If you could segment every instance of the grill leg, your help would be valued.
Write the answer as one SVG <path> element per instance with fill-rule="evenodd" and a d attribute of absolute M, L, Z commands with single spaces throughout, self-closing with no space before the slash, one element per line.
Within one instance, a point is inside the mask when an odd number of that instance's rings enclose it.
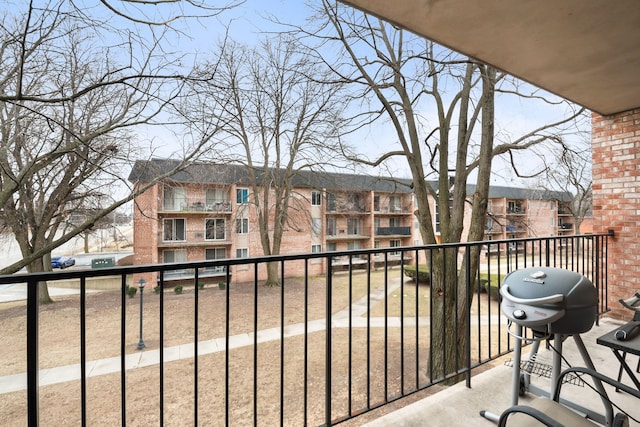
<path fill-rule="evenodd" d="M 514 351 L 512 385 L 512 400 L 511 405 L 514 406 L 518 404 L 519 393 L 520 387 L 520 374 L 521 370 L 520 367 L 521 363 L 522 347 L 522 340 L 523 328 L 521 324 L 516 324 L 515 333 L 516 339 Z"/>

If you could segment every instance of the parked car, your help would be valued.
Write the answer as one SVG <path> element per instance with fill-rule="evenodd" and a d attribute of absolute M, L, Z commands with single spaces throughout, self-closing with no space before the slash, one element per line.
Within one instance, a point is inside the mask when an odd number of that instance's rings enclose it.
<path fill-rule="evenodd" d="M 52 268 L 59 268 L 63 269 L 75 265 L 75 260 L 76 259 L 65 256 L 55 256 L 51 258 L 51 262 Z"/>

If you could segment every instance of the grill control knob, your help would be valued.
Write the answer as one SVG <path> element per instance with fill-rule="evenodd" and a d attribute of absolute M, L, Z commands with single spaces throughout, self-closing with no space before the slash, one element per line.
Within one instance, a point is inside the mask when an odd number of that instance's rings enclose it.
<path fill-rule="evenodd" d="M 521 309 L 516 309 L 518 310 L 514 310 L 512 314 L 515 319 L 521 320 L 526 318 L 527 316 L 525 311 Z"/>

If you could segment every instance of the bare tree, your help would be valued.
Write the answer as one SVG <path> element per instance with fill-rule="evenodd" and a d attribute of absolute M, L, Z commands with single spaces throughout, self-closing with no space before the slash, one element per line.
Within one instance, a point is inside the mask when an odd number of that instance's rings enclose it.
<path fill-rule="evenodd" d="M 554 157 L 546 167 L 543 181 L 539 185 L 545 192 L 547 198 L 555 200 L 559 203 L 559 208 L 572 216 L 574 223 L 574 229 L 577 234 L 585 217 L 592 211 L 592 181 L 590 140 L 586 138 L 579 144 L 563 144 L 553 153 Z M 559 189 L 569 192 L 571 196 L 570 200 L 556 198 Z"/>
<path fill-rule="evenodd" d="M 279 254 L 284 233 L 287 228 L 300 229 L 300 215 L 290 215 L 301 208 L 294 194 L 294 179 L 300 170 L 319 169 L 332 160 L 337 148 L 337 136 L 343 106 L 339 97 L 340 85 L 323 85 L 328 71 L 314 61 L 292 37 L 277 36 L 263 41 L 255 49 L 239 45 L 227 46 L 211 82 L 200 86 L 200 106 L 206 119 L 209 115 L 217 116 L 224 124 L 224 131 L 213 148 L 216 156 L 214 160 L 245 165 L 248 171 L 248 185 L 250 192 L 246 201 L 256 212 L 263 255 Z M 267 285 L 279 285 L 277 265 L 269 263 Z M 200 67 L 200 74 L 207 73 L 214 68 L 208 64 Z"/>
<path fill-rule="evenodd" d="M 0 72 L 0 131 L 2 135 L 0 150 L 0 201 L 4 222 L 16 238 L 22 253 L 22 259 L 0 271 L 8 274 L 26 266 L 29 271 L 50 271 L 50 252 L 93 226 L 98 220 L 134 198 L 137 193 L 123 190 L 122 197 L 112 197 L 110 185 L 127 183 L 123 169 L 129 168 L 137 151 L 133 142 L 133 128 L 164 123 L 186 81 L 180 70 L 179 57 L 165 50 L 163 40 L 182 16 L 163 6 L 168 18 L 157 21 L 142 19 L 144 7 L 155 7 L 164 2 L 119 2 L 123 9 L 116 15 L 127 22 L 119 28 L 108 19 L 94 15 L 68 1 L 51 1 L 43 4 L 30 2 L 21 10 L 5 14 L 0 20 L 0 56 L 3 66 Z M 79 209 L 92 213 L 79 223 L 68 220 L 69 213 Z M 202 141 L 198 141 L 185 156 L 187 160 L 197 155 Z M 40 286 L 41 302 L 50 302 L 46 286 Z M 205 8 L 201 18 L 217 13 L 222 9 Z M 138 193 L 154 184 L 136 188 Z M 115 9 L 108 7 L 107 14 L 113 15 Z"/>
<path fill-rule="evenodd" d="M 495 141 L 496 95 L 500 93 L 524 99 L 511 79 L 491 67 L 454 53 L 375 18 L 328 0 L 322 0 L 322 21 L 324 26 L 319 29 L 298 28 L 300 32 L 315 40 L 322 39 L 321 47 L 337 75 L 354 89 L 350 100 L 358 103 L 363 125 L 385 119 L 394 130 L 397 141 L 387 145 L 395 147 L 366 162 L 372 166 L 379 166 L 394 158 L 404 159 L 411 172 L 422 239 L 426 244 L 439 241 L 428 199 L 435 198 L 438 208 L 441 243 L 460 242 L 463 236 L 463 220 L 466 204 L 471 203 L 472 217 L 466 241 L 483 240 L 492 161 L 496 156 L 509 155 L 547 141 L 555 141 L 562 126 L 573 121 L 574 113 L 530 131 L 519 137 Z M 458 285 L 458 279 L 464 280 L 466 273 L 459 270 L 457 254 L 443 249 L 434 252 L 432 293 L 433 305 L 431 316 L 434 326 L 433 348 L 433 372 L 446 377 L 456 371 L 457 355 L 465 354 L 466 338 L 446 336 L 446 325 L 455 322 L 459 325 L 467 324 L 466 309 L 470 303 L 465 287 Z M 467 182 L 474 176 L 477 182 L 475 194 L 466 194 Z M 479 253 L 469 253 L 472 271 L 478 265 Z M 435 189 L 425 182 L 430 177 L 436 177 L 438 184 Z M 350 159 L 362 161 L 364 154 Z M 327 56 L 329 45 L 332 53 Z"/>

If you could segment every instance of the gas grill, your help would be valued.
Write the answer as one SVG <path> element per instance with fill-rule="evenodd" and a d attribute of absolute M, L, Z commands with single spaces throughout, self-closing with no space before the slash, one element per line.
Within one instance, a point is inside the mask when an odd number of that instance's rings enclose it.
<path fill-rule="evenodd" d="M 588 278 L 578 273 L 564 269 L 547 267 L 532 267 L 514 271 L 506 276 L 500 289 L 500 293 L 502 297 L 501 310 L 509 322 L 509 332 L 516 340 L 514 347 L 512 387 L 512 406 L 517 405 L 519 395 L 529 391 L 539 395 L 553 395 L 562 367 L 562 344 L 566 338 L 573 337 L 587 368 L 595 369 L 579 334 L 590 331 L 597 318 L 598 297 L 596 289 Z M 553 339 L 553 360 L 550 368 L 551 390 L 545 391 L 530 384 L 531 373 L 535 366 L 540 340 Z M 521 364 L 521 349 L 523 342 L 532 342 L 528 362 Z M 497 422 L 498 416 L 482 410 L 481 415 Z M 529 338 L 525 338 L 524 327 L 532 331 Z"/>
<path fill-rule="evenodd" d="M 573 335 L 589 331 L 597 318 L 597 291 L 589 279 L 578 273 L 563 269 L 546 267 L 533 267 L 515 271 L 506 276 L 500 291 L 502 297 L 501 310 L 510 321 L 539 333 Z"/>

